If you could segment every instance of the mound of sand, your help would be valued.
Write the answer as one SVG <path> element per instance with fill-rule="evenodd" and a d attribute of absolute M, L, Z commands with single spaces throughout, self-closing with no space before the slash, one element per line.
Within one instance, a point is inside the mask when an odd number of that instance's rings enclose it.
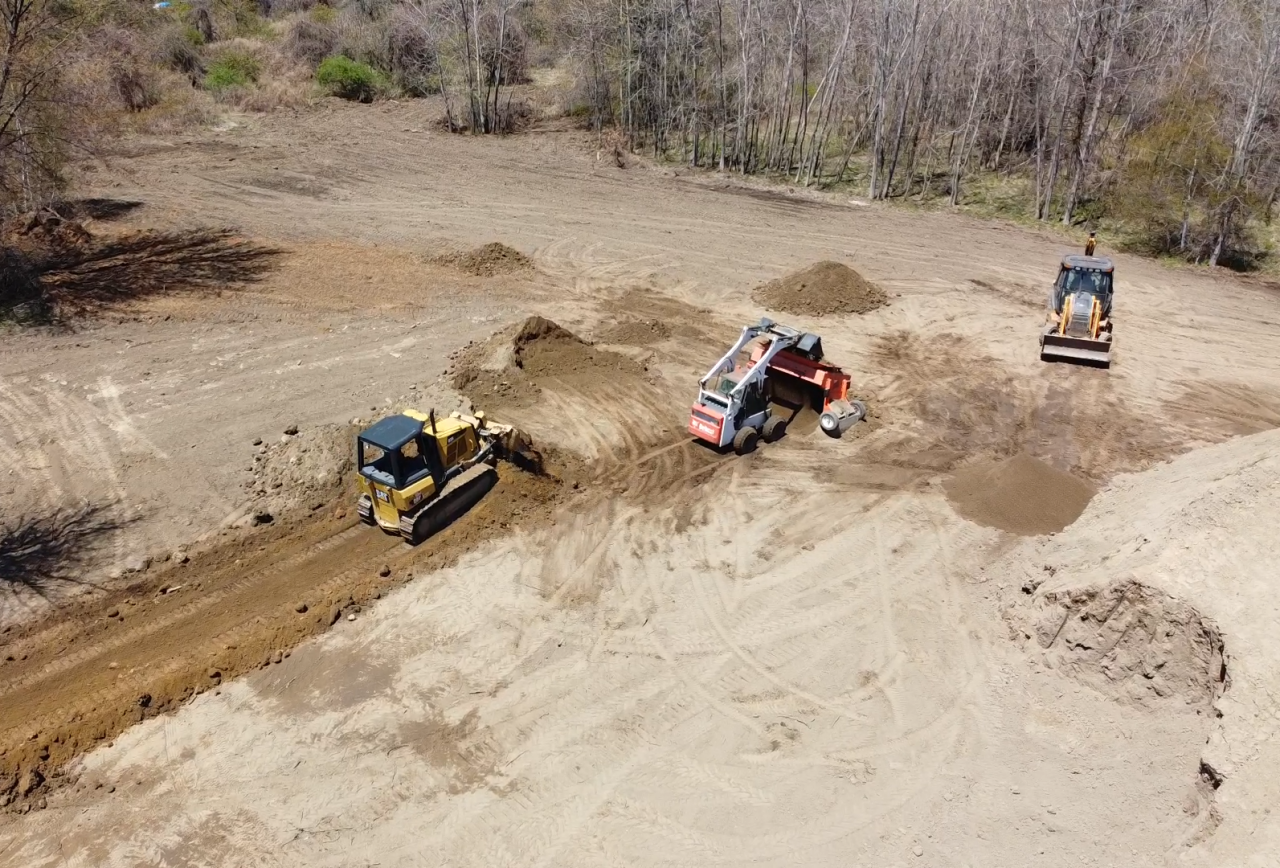
<path fill-rule="evenodd" d="M 486 277 L 523 272 L 533 270 L 532 260 L 524 254 L 504 244 L 494 242 L 466 252 L 445 254 L 435 259 L 437 263 L 456 268 L 469 274 L 480 277 Z"/>
<path fill-rule="evenodd" d="M 625 388 L 626 378 L 643 378 L 645 371 L 641 365 L 621 355 L 601 350 L 551 320 L 533 315 L 517 326 L 500 331 L 484 342 L 469 345 L 455 355 L 447 376 L 451 385 L 482 409 L 496 402 L 511 407 L 527 406 L 536 400 L 543 386 L 555 381 L 566 382 L 578 389 L 607 388 Z"/>
<path fill-rule="evenodd" d="M 1079 518 L 1096 490 L 1088 483 L 1021 452 L 1012 458 L 997 462 L 973 465 L 959 470 L 943 484 L 949 501 L 958 514 L 978 524 L 1028 536 L 1059 532 Z"/>
<path fill-rule="evenodd" d="M 756 302 L 769 309 L 801 315 L 818 316 L 837 314 L 863 314 L 888 304 L 888 297 L 885 292 L 846 265 L 830 261 L 823 261 L 785 277 L 759 286 L 752 293 Z"/>
<path fill-rule="evenodd" d="M 625 320 L 616 323 L 600 334 L 600 339 L 608 343 L 644 346 L 664 340 L 671 336 L 672 331 L 666 322 L 655 319 Z"/>

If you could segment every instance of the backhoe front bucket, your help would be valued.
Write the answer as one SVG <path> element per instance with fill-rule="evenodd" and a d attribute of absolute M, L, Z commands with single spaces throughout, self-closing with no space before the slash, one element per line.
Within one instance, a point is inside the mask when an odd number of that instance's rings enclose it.
<path fill-rule="evenodd" d="M 1059 334 L 1056 328 L 1050 326 L 1041 336 L 1041 360 L 1059 359 L 1086 363 L 1109 368 L 1111 359 L 1112 341 L 1075 337 Z"/>

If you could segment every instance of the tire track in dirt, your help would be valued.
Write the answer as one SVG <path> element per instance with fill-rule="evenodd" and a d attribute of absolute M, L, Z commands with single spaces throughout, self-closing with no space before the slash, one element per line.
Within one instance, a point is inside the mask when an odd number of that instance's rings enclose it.
<path fill-rule="evenodd" d="M 644 791 L 662 789 L 668 801 L 696 788 L 667 772 L 694 760 L 677 750 L 653 751 L 663 732 L 708 733 L 718 720 L 736 721 L 767 743 L 767 730 L 746 709 L 772 720 L 818 704 L 832 705 L 832 700 L 787 677 L 777 699 L 745 704 L 739 696 L 745 688 L 776 687 L 782 669 L 818 664 L 824 648 L 838 649 L 866 631 L 843 619 L 815 629 L 812 599 L 794 613 L 786 603 L 792 594 L 811 599 L 817 591 L 804 579 L 847 557 L 847 543 L 833 547 L 831 541 L 797 567 L 787 584 L 756 585 L 760 566 L 743 576 L 745 597 L 736 608 L 709 584 L 718 568 L 701 564 L 694 539 L 669 541 L 668 563 L 689 565 L 672 573 L 653 563 L 651 516 L 635 511 L 598 517 L 611 528 L 605 537 L 609 550 L 624 552 L 617 567 L 618 594 L 600 602 L 620 621 L 604 640 L 613 655 L 638 653 L 647 637 L 668 674 L 659 680 L 639 662 L 611 677 L 607 668 L 594 674 L 591 692 L 557 690 L 555 723 L 549 729 L 507 745 L 521 760 L 510 771 L 536 776 L 522 787 L 522 803 L 498 802 L 469 815 L 475 826 L 523 835 L 538 827 L 556 831 L 537 836 L 529 857 L 557 854 L 575 838 L 577 807 L 596 810 L 598 827 L 610 829 L 622 858 L 647 835 L 661 840 L 670 857 L 708 864 L 734 862 L 742 856 L 743 839 L 711 832 L 645 800 Z M 889 728 L 850 751 L 846 745 L 832 751 L 797 748 L 793 759 L 751 760 L 745 754 L 710 772 L 718 777 L 717 789 L 732 803 L 758 804 L 762 786 L 753 777 L 786 767 L 792 775 L 823 767 L 856 776 L 865 773 L 867 759 L 912 752 L 910 780 L 895 775 L 880 805 L 900 805 L 937 784 L 931 774 L 971 740 L 973 723 L 963 689 L 950 701 L 915 723 L 898 721 L 889 707 L 880 707 Z M 793 494 L 750 476 L 718 478 L 714 497 L 731 525 L 734 500 L 758 505 L 743 533 L 756 538 L 779 517 L 769 506 L 772 499 Z M 762 858 L 844 835 L 881 814 L 859 811 L 857 822 L 801 824 L 782 833 L 750 838 L 751 851 Z M 865 709 L 848 709 L 863 694 L 875 695 L 882 688 L 868 685 L 856 692 L 839 694 L 834 717 L 866 730 Z M 540 785 L 569 754 L 583 768 L 572 791 Z M 708 552 L 727 526 L 713 516 L 691 533 Z M 933 554 L 927 544 L 907 562 L 895 565 L 915 575 L 926 573 Z M 612 732 L 608 743 L 591 734 L 611 720 L 644 720 L 641 727 Z M 625 577 L 646 575 L 648 594 L 656 608 L 634 605 L 639 591 Z M 812 498 L 797 508 L 818 520 L 832 519 Z M 545 675 L 556 684 L 573 682 L 577 676 L 561 669 Z M 543 693 L 527 677 L 521 681 L 521 696 Z M 645 713 L 645 705 L 665 698 L 667 713 Z M 645 758 L 642 769 L 626 760 L 633 748 Z M 696 612 L 703 629 L 678 626 Z M 920 746 L 926 745 L 932 761 L 919 769 Z M 757 666 L 747 665 L 731 645 L 757 659 Z M 575 713 L 572 698 L 587 702 L 585 713 Z M 678 703 L 668 690 L 687 690 L 687 697 Z M 828 618 L 829 607 L 819 605 L 816 618 Z M 447 849 L 454 850 L 462 842 L 451 834 Z M 773 623 L 774 632 L 762 635 L 761 623 Z M 616 775 L 627 775 L 625 795 Z M 773 601 L 753 599 L 763 593 Z"/>

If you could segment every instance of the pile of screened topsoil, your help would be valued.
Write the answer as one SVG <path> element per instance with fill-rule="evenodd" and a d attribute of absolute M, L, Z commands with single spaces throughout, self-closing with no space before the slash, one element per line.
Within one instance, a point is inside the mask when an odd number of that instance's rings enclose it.
<path fill-rule="evenodd" d="M 532 316 L 516 326 L 498 332 L 485 341 L 468 345 L 454 355 L 446 375 L 451 385 L 482 409 L 496 402 L 508 406 L 528 406 L 538 397 L 543 385 L 558 381 L 585 391 L 593 388 L 622 389 L 645 378 L 645 370 L 642 365 L 619 354 L 599 349 L 556 323 L 540 316 Z"/>
<path fill-rule="evenodd" d="M 949 502 L 959 515 L 978 524 L 1028 536 L 1059 532 L 1070 525 L 1080 516 L 1096 492 L 1095 488 L 1087 482 L 1024 453 L 1008 459 L 971 465 L 955 472 L 943 485 Z"/>
<path fill-rule="evenodd" d="M 867 313 L 887 304 L 889 299 L 883 290 L 846 265 L 830 261 L 822 261 L 800 271 L 759 286 L 753 292 L 754 301 L 769 309 L 800 315 L 814 316 Z"/>
<path fill-rule="evenodd" d="M 445 254 L 435 258 L 435 262 L 458 269 L 474 276 L 487 277 L 531 271 L 534 263 L 524 254 L 502 243 L 494 242 L 469 251 Z"/>

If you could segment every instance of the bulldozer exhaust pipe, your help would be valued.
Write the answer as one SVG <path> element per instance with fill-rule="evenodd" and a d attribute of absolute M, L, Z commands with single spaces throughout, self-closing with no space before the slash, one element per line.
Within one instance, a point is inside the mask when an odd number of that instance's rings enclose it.
<path fill-rule="evenodd" d="M 820 426 L 827 435 L 833 437 L 839 437 L 852 426 L 865 418 L 867 410 L 865 404 L 859 401 L 850 401 L 841 400 L 831 402 L 820 418 Z"/>

